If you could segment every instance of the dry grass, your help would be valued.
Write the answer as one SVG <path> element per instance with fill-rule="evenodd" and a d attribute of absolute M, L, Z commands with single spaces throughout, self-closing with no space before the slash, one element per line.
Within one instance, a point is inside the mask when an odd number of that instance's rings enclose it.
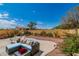
<path fill-rule="evenodd" d="M 34 33 L 32 35 L 36 34 L 35 33 L 39 34 L 43 31 L 45 31 L 47 33 L 52 33 L 53 35 L 53 37 L 57 37 L 62 38 L 65 36 L 66 36 L 67 33 L 70 33 L 68 35 L 76 33 L 75 32 L 75 30 L 73 29 L 69 30 L 65 29 L 55 29 L 53 30 L 27 30 L 32 33 Z M 16 30 L 0 30 L 0 38 L 1 38 L 5 37 L 4 38 L 8 37 L 12 35 L 16 35 L 17 34 Z M 21 32 L 22 32 L 22 31 L 21 30 Z"/>
<path fill-rule="evenodd" d="M 16 33 L 16 31 L 14 30 L 0 30 L 0 39 L 7 38 L 15 35 Z"/>
<path fill-rule="evenodd" d="M 67 30 L 69 29 L 56 29 L 52 30 L 27 30 L 33 33 L 39 33 L 43 31 L 48 32 L 46 33 L 50 32 L 52 33 L 55 32 L 64 32 L 75 33 L 75 30 L 73 29 Z M 79 29 L 78 30 L 79 32 Z"/>
<path fill-rule="evenodd" d="M 75 34 L 75 30 L 73 29 L 67 30 L 69 29 L 56 29 L 52 30 L 28 30 L 29 31 L 33 33 L 33 34 L 36 33 L 40 34 L 42 31 L 45 31 L 47 33 L 52 33 L 55 38 L 55 36 L 58 37 L 63 38 L 63 37 L 67 35 L 65 34 L 69 34 L 69 35 L 71 34 Z"/>

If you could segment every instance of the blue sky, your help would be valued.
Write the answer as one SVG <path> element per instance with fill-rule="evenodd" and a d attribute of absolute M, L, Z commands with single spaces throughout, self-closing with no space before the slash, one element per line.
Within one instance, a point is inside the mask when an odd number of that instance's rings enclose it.
<path fill-rule="evenodd" d="M 39 3 L 35 4 L 37 3 L 9 3 L 5 4 L 0 4 L 0 28 L 15 28 L 17 26 L 23 26 L 24 27 L 25 26 L 31 21 L 37 22 L 38 25 L 36 26 L 43 29 L 47 29 L 48 28 L 49 29 L 54 27 L 60 24 L 61 22 L 61 20 L 62 16 L 66 15 L 67 12 L 72 8 L 79 5 L 79 4 L 66 4 L 68 3 L 63 4 L 59 3 L 61 4 L 51 3 L 48 4 L 47 2 L 46 4 L 44 3 L 40 4 L 42 3 L 37 4 Z"/>

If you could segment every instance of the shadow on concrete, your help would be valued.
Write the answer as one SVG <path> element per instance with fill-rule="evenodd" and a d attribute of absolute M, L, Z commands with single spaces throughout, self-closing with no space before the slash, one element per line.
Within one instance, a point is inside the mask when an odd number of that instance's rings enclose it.
<path fill-rule="evenodd" d="M 40 50 L 39 49 L 39 53 L 38 51 L 34 56 L 42 56 L 40 55 L 44 52 Z"/>

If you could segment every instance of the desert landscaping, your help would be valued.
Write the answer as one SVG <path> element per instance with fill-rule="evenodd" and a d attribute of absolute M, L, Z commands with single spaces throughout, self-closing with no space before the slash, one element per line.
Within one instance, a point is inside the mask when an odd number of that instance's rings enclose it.
<path fill-rule="evenodd" d="M 64 39 L 66 36 L 65 36 L 66 34 L 65 34 L 66 32 L 70 34 L 74 34 L 76 32 L 72 33 L 74 30 L 62 30 L 62 29 L 57 29 L 57 30 L 55 29 L 55 30 L 28 30 L 26 31 L 24 30 L 24 31 L 28 33 L 28 35 L 26 34 L 26 38 L 33 38 L 40 42 L 40 50 L 42 50 L 43 51 L 43 53 L 41 53 L 41 56 L 46 55 L 46 56 L 52 56 L 53 55 L 54 56 L 58 55 L 58 56 L 61 56 L 61 55 L 65 56 L 65 54 L 61 50 L 60 46 L 63 43 Z M 2 32 L 0 32 L 0 35 L 1 35 L 0 37 L 1 37 L 1 40 L 0 40 L 0 50 L 1 51 L 0 54 L 1 56 L 4 56 L 5 55 L 5 56 L 8 56 L 8 54 L 6 53 L 5 47 L 6 47 L 6 45 L 8 45 L 11 44 L 11 40 L 9 40 L 13 38 L 13 40 L 17 40 L 20 36 L 16 37 L 16 36 L 14 36 L 13 37 L 11 36 L 11 38 L 7 38 L 7 36 L 10 37 L 8 36 L 8 32 L 11 35 L 12 33 L 13 35 L 18 34 L 18 31 L 15 30 L 15 31 L 14 30 L 2 30 Z M 52 33 L 52 35 L 48 36 L 45 33 L 44 34 L 42 34 L 42 36 L 41 35 L 39 35 L 40 33 L 45 31 L 46 33 Z M 3 36 L 3 38 L 1 36 L 2 36 L 1 34 L 5 35 L 5 36 Z M 55 43 L 56 44 L 55 47 L 54 46 L 52 46 Z M 57 33 L 57 35 L 55 36 L 55 34 L 54 33 Z M 20 33 L 22 30 L 19 30 Z M 38 54 L 36 54 L 38 57 L 39 53 Z M 37 35 L 33 35 L 37 33 Z M 32 33 L 32 34 L 29 34 L 29 33 Z M 73 31 L 71 32 L 71 31 Z M 44 52 L 44 51 L 46 51 Z M 14 32 L 13 32 L 14 31 Z M 29 33 L 28 33 L 29 32 Z M 45 35 L 46 35 L 46 36 Z M 6 37 L 5 37 L 6 36 Z M 5 38 L 6 38 L 6 39 Z M 46 42 L 46 43 L 45 43 Z M 5 43 L 5 44 L 4 43 Z"/>
<path fill-rule="evenodd" d="M 79 8 L 78 4 L 73 4 L 73 7 L 72 4 L 51 4 L 53 3 L 49 4 L 50 3 L 42 4 L 35 4 L 27 3 L 29 4 L 23 3 L 25 4 L 18 3 L 20 4 L 14 3 L 10 4 L 6 3 L 8 4 L 4 4 L 4 6 L 1 6 L 0 11 L 0 56 L 79 56 Z"/>

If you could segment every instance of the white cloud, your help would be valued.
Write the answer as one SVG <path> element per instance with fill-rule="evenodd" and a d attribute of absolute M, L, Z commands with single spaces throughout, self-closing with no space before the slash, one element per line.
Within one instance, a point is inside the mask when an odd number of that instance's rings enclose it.
<path fill-rule="evenodd" d="M 11 20 L 11 22 L 16 23 L 16 21 L 15 20 Z"/>
<path fill-rule="evenodd" d="M 4 17 L 8 17 L 10 15 L 8 13 L 4 13 L 3 15 Z"/>
<path fill-rule="evenodd" d="M 54 26 L 46 24 L 40 21 L 37 21 L 37 26 L 35 26 L 39 29 L 50 29 Z"/>
<path fill-rule="evenodd" d="M 2 18 L 2 14 L 0 14 L 0 18 Z"/>
<path fill-rule="evenodd" d="M 8 18 L 9 16 L 9 14 L 7 13 L 0 13 L 0 18 Z"/>
<path fill-rule="evenodd" d="M 3 4 L 4 3 L 0 3 L 1 7 Z"/>
<path fill-rule="evenodd" d="M 49 26 L 45 24 L 43 25 L 37 25 L 36 27 L 39 29 L 52 29 L 54 27 L 50 26 Z"/>
<path fill-rule="evenodd" d="M 0 13 L 0 29 L 5 29 L 16 28 L 14 27 L 19 26 L 23 27 L 25 26 L 19 23 L 22 21 L 23 21 L 23 19 L 11 18 L 9 14 L 10 13 L 5 12 L 1 12 L 3 13 Z"/>
<path fill-rule="evenodd" d="M 12 20 L 6 20 L 0 19 L 0 28 L 6 29 L 7 28 L 16 28 L 14 27 L 18 24 L 14 21 Z"/>
<path fill-rule="evenodd" d="M 39 29 L 44 29 L 45 25 L 44 27 L 45 24 L 43 22 L 39 21 L 37 21 L 37 26 L 35 26 Z"/>
<path fill-rule="evenodd" d="M 0 13 L 0 28 L 6 29 L 7 28 L 15 28 L 16 25 L 17 27 L 17 22 L 12 18 L 9 17 L 9 13 L 2 12 L 4 13 Z"/>
<path fill-rule="evenodd" d="M 26 27 L 22 24 L 18 24 L 17 26 L 22 27 Z"/>

